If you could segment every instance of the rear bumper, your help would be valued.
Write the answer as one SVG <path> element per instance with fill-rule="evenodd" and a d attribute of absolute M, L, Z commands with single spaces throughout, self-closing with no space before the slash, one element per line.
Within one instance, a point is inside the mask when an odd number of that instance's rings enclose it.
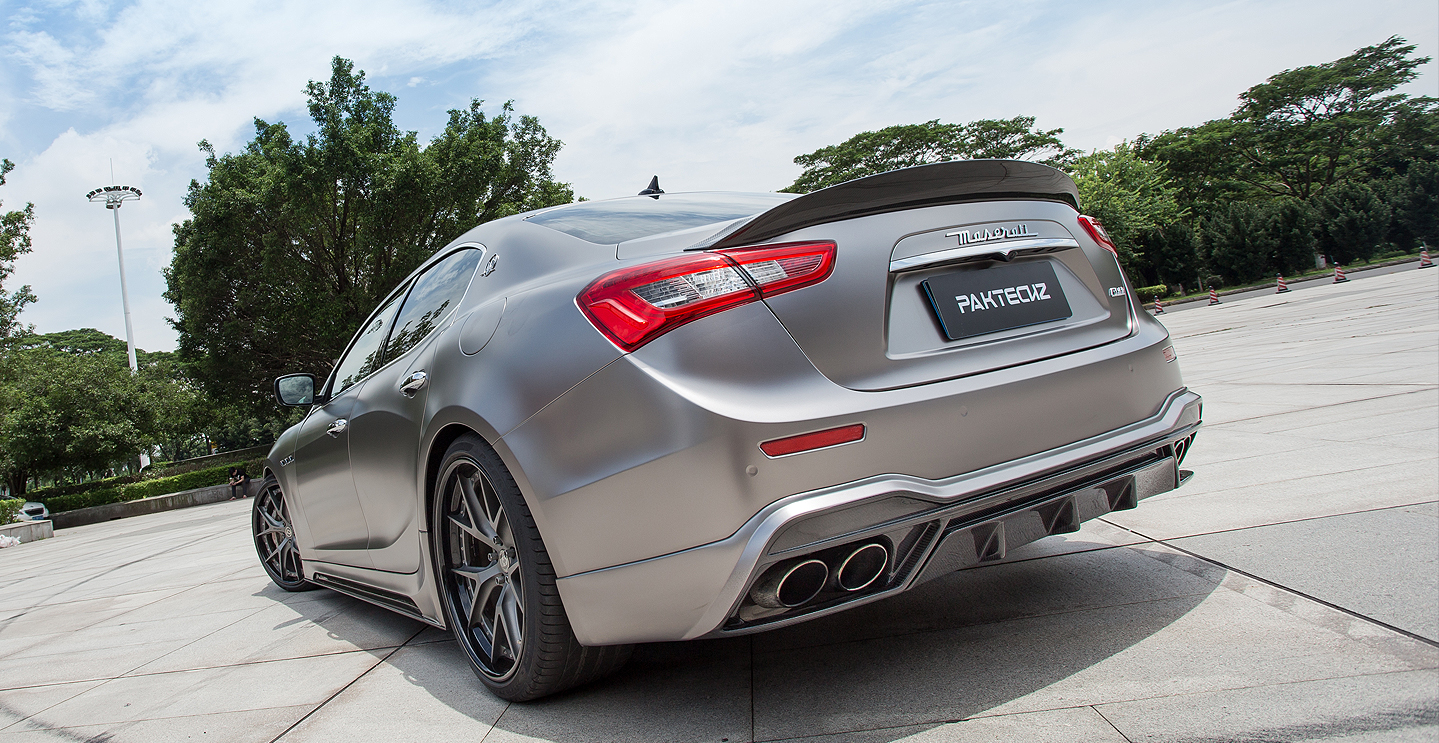
<path fill-rule="evenodd" d="M 560 578 L 559 587 L 578 640 L 588 645 L 679 640 L 762 631 L 818 617 L 889 596 L 951 571 L 1003 557 L 1006 550 L 1051 534 L 1074 531 L 1082 521 L 1137 505 L 1137 501 L 1182 485 L 1178 464 L 1201 423 L 1202 398 L 1184 388 L 1171 394 L 1155 416 L 1088 439 L 940 481 L 902 475 L 884 475 L 786 497 L 763 508 L 727 539 L 671 554 Z M 753 584 L 771 566 L 847 544 L 880 540 L 893 554 L 882 578 L 868 590 L 854 594 L 825 595 L 794 609 L 764 610 L 745 600 Z"/>

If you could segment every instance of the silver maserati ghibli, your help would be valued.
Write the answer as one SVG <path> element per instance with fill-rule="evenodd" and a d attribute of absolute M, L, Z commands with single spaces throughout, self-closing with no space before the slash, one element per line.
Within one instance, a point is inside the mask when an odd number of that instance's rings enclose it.
<path fill-rule="evenodd" d="M 272 448 L 252 518 L 254 542 L 267 573 L 284 590 L 327 587 L 452 631 L 484 684 L 506 700 L 534 699 L 602 676 L 624 663 L 634 643 L 731 636 L 782 627 L 889 597 L 937 576 L 1002 558 L 1009 550 L 1180 486 L 1191 474 L 1179 468 L 1201 422 L 1201 398 L 1184 386 L 1166 329 L 1138 304 L 1103 226 L 1081 213 L 1075 184 L 1058 170 L 1023 161 L 970 161 L 928 165 L 860 179 L 805 195 L 662 192 L 656 182 L 638 196 L 554 207 L 482 224 L 434 255 L 381 302 L 325 379 L 298 373 L 275 380 L 278 401 L 309 410 Z"/>

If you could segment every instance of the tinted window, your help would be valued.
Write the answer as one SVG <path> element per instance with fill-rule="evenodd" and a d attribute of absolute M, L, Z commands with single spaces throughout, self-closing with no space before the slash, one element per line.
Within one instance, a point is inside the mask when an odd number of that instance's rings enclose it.
<path fill-rule="evenodd" d="M 450 255 L 434 265 L 418 278 L 395 321 L 384 359 L 388 360 L 402 355 L 437 327 L 462 299 L 477 266 L 482 253 L 475 249 L 466 249 Z"/>
<path fill-rule="evenodd" d="M 583 202 L 532 216 L 527 220 L 597 244 L 614 244 L 653 235 L 751 216 L 772 208 L 794 197 L 786 194 L 761 194 L 708 193 L 663 195 L 657 199 L 646 196 L 593 202 Z"/>
<path fill-rule="evenodd" d="M 400 299 L 402 292 L 395 295 L 374 314 L 360 332 L 349 351 L 338 365 L 334 377 L 331 394 L 336 395 L 374 371 L 383 363 L 382 348 Z"/>

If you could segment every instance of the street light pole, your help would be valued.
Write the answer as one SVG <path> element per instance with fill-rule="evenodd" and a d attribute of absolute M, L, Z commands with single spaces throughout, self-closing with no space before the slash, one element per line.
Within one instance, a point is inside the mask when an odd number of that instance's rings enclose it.
<path fill-rule="evenodd" d="M 86 196 L 92 202 L 103 201 L 107 209 L 113 211 L 117 252 L 124 314 L 128 359 L 132 373 L 138 373 L 138 366 L 133 335 L 133 330 L 126 281 L 119 217 L 119 209 L 125 201 L 137 199 L 143 194 L 139 189 L 128 186 L 107 186 L 90 191 Z"/>
<path fill-rule="evenodd" d="M 94 189 L 86 195 L 91 202 L 103 201 L 105 207 L 113 212 L 125 326 L 128 360 L 132 374 L 138 374 L 138 367 L 126 281 L 119 217 L 119 210 L 125 201 L 139 199 L 143 193 L 139 189 L 126 185 L 112 185 Z M 150 456 L 142 450 L 139 455 L 141 471 L 150 464 Z"/>

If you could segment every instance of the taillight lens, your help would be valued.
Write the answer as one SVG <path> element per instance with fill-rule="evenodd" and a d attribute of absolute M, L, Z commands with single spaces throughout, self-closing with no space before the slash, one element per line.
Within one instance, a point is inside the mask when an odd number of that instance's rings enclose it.
<path fill-rule="evenodd" d="M 1092 217 L 1082 215 L 1078 217 L 1079 223 L 1092 239 L 1102 247 L 1112 253 L 1117 257 L 1118 254 L 1116 246 L 1101 223 Z"/>
<path fill-rule="evenodd" d="M 817 243 L 792 243 L 758 247 L 732 249 L 720 251 L 741 267 L 753 280 L 765 297 L 771 296 L 822 281 L 832 273 L 835 256 L 835 244 L 830 242 Z"/>
<path fill-rule="evenodd" d="M 833 270 L 836 246 L 831 242 L 791 243 L 685 255 L 608 273 L 588 285 L 577 297 L 578 304 L 599 331 L 625 351 L 632 351 L 655 337 L 694 320 L 770 296 L 823 281 Z"/>

